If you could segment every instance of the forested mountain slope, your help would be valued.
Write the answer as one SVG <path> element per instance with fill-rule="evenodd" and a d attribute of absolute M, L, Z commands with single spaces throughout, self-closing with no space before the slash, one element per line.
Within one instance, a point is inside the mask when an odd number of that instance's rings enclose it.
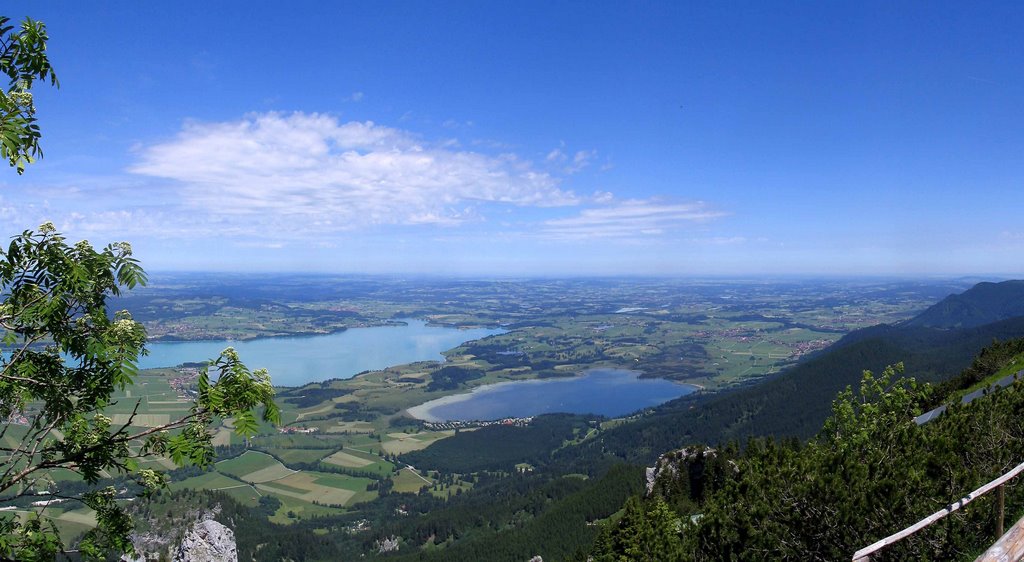
<path fill-rule="evenodd" d="M 848 560 L 853 552 L 912 524 L 1019 464 L 1024 453 L 1024 426 L 1019 415 L 1024 407 L 1024 381 L 988 394 L 968 404 L 954 403 L 941 417 L 921 426 L 912 419 L 933 398 L 934 390 L 900 378 L 898 365 L 872 377 L 863 376 L 858 392 L 840 392 L 820 434 L 809 442 L 752 440 L 744 450 L 689 448 L 662 457 L 646 497 L 628 501 L 622 517 L 604 528 L 590 557 L 596 562 L 628 560 L 700 561 L 723 560 Z M 872 556 L 872 560 L 972 560 L 998 536 L 993 508 L 994 496 L 988 496 Z M 1024 340 L 1014 340 L 987 347 L 956 381 L 966 382 L 985 372 L 1016 367 L 1024 357 Z M 1005 490 L 1006 520 L 1015 521 L 1024 510 L 1024 488 L 1013 482 Z M 938 397 L 948 402 L 956 396 Z"/>
<path fill-rule="evenodd" d="M 984 282 L 976 285 L 964 293 L 951 295 L 947 297 L 921 314 L 907 322 L 905 326 L 924 326 L 938 328 L 959 328 L 974 327 L 1024 315 L 1024 280 L 1011 280 L 998 283 Z"/>
<path fill-rule="evenodd" d="M 827 350 L 759 384 L 725 394 L 681 398 L 657 408 L 653 414 L 609 431 L 578 448 L 564 450 L 559 453 L 569 465 L 586 466 L 609 454 L 633 462 L 651 463 L 662 452 L 693 443 L 718 443 L 758 436 L 809 438 L 817 432 L 828 415 L 833 398 L 848 386 L 857 386 L 864 370 L 880 371 L 887 365 L 903 362 L 908 375 L 922 382 L 936 383 L 949 379 L 968 366 L 975 355 L 994 340 L 1005 340 L 1024 336 L 1024 315 L 979 326 L 951 329 L 922 326 L 920 319 L 938 316 L 947 305 L 942 301 L 909 322 L 897 326 L 881 325 L 852 332 Z M 1010 283 L 1002 291 L 1015 291 L 1019 285 Z M 977 291 L 985 282 L 967 292 Z M 980 289 L 988 295 L 991 291 L 985 287 Z M 967 301 L 978 300 L 972 295 Z"/>

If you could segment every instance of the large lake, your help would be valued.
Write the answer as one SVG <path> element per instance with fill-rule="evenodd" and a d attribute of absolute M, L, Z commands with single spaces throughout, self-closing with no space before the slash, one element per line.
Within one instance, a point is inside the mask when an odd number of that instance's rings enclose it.
<path fill-rule="evenodd" d="M 516 381 L 481 386 L 469 393 L 441 398 L 409 409 L 410 414 L 425 421 L 492 420 L 514 417 L 525 417 L 548 413 L 587 413 L 615 417 L 624 415 L 695 392 L 698 388 L 661 379 L 639 379 L 639 372 L 619 369 L 593 369 L 580 376 L 571 378 Z"/>
<path fill-rule="evenodd" d="M 234 347 L 239 353 L 242 360 L 250 369 L 267 368 L 275 385 L 294 386 L 334 378 L 349 378 L 360 372 L 426 360 L 443 360 L 441 353 L 468 341 L 504 332 L 496 329 L 463 329 L 429 326 L 422 320 L 404 319 L 407 325 L 348 329 L 342 332 L 326 335 L 266 338 L 243 341 L 216 340 L 177 342 L 151 342 L 147 346 L 151 354 L 140 359 L 140 368 L 172 367 L 188 362 L 199 362 L 215 358 L 228 346 Z"/>

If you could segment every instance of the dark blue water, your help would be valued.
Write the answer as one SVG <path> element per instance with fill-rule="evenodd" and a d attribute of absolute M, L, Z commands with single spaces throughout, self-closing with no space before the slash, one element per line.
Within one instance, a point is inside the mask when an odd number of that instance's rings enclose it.
<path fill-rule="evenodd" d="M 639 372 L 617 369 L 594 369 L 581 376 L 572 378 L 520 381 L 483 386 L 470 393 L 435 400 L 409 410 L 411 414 L 428 421 L 477 420 L 492 420 L 513 417 L 526 417 L 546 413 L 561 413 L 596 414 L 612 417 L 621 416 L 695 392 L 698 388 L 661 379 L 639 379 Z"/>
<path fill-rule="evenodd" d="M 147 344 L 150 354 L 140 360 L 140 368 L 172 367 L 188 362 L 199 362 L 216 358 L 224 348 L 231 346 L 237 350 L 243 363 L 251 369 L 266 368 L 270 373 L 273 384 L 281 386 L 297 386 L 311 382 L 335 378 L 349 378 L 362 371 L 379 369 L 424 360 L 443 360 L 441 353 L 468 341 L 504 332 L 492 329 L 462 329 L 428 326 L 421 320 L 405 320 L 408 325 L 351 329 L 328 335 L 266 338 L 244 341 L 223 341 L 158 342 Z"/>

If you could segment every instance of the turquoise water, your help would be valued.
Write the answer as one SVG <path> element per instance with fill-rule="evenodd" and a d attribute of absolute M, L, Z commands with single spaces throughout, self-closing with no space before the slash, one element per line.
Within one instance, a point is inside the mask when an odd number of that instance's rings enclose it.
<path fill-rule="evenodd" d="M 462 329 L 428 326 L 423 321 L 408 319 L 405 326 L 357 328 L 327 335 L 267 338 L 244 341 L 224 341 L 155 342 L 147 344 L 150 354 L 140 359 L 140 368 L 150 368 L 175 366 L 188 362 L 200 362 L 217 357 L 224 348 L 231 346 L 237 350 L 242 360 L 250 369 L 267 368 L 275 385 L 292 386 L 334 378 L 349 378 L 360 372 L 426 360 L 443 360 L 441 353 L 468 341 L 504 332 L 496 329 Z"/>
<path fill-rule="evenodd" d="M 526 417 L 546 413 L 561 413 L 596 414 L 613 417 L 629 414 L 695 392 L 698 388 L 661 379 L 639 379 L 639 372 L 619 369 L 594 369 L 574 378 L 519 381 L 483 386 L 470 393 L 438 399 L 409 410 L 412 415 L 428 421 L 479 420 L 492 420 L 513 417 Z"/>

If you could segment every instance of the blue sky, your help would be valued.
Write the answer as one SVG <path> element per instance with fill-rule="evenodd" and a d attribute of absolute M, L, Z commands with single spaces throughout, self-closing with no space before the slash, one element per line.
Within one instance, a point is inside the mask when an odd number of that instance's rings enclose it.
<path fill-rule="evenodd" d="M 36 96 L 46 156 L 23 176 L 0 175 L 0 235 L 10 235 L 50 219 L 72 239 L 129 240 L 149 270 L 311 271 L 480 275 L 654 274 L 659 275 L 1018 275 L 1024 268 L 1024 188 L 1024 42 L 1024 8 L 1019 3 L 909 2 L 362 2 L 182 2 L 17 2 L 5 4 L 5 14 L 46 21 L 61 89 L 39 88 Z"/>

